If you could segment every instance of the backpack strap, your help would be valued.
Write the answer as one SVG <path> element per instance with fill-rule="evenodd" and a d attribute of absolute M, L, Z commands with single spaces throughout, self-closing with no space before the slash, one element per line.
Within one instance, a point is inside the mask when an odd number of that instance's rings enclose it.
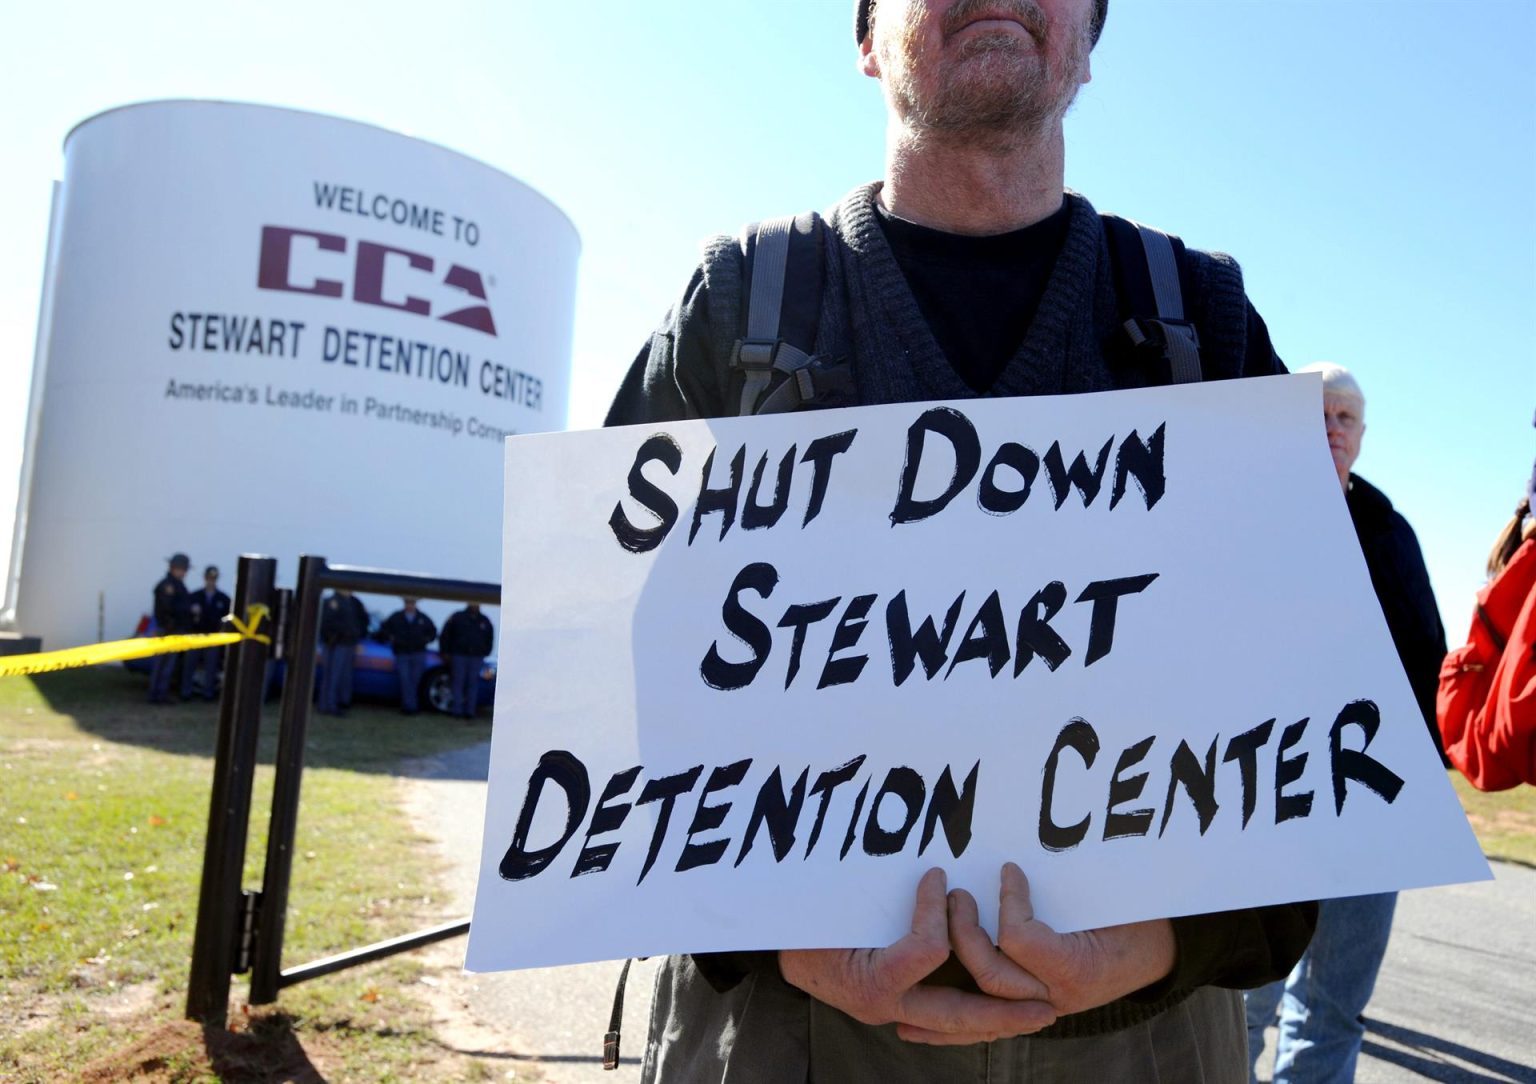
<path fill-rule="evenodd" d="M 741 240 L 745 272 L 743 292 L 747 298 L 744 333 L 734 344 L 729 361 L 730 378 L 728 402 L 735 403 L 738 415 L 784 412 L 824 404 L 829 399 L 846 401 L 853 384 L 850 367 L 825 365 L 814 353 L 820 315 L 824 275 L 823 254 L 825 222 L 813 212 L 796 216 L 773 219 L 744 227 Z"/>
<path fill-rule="evenodd" d="M 1111 265 L 1126 335 L 1140 360 L 1154 368 L 1154 383 L 1200 382 L 1204 376 L 1197 328 L 1186 318 L 1180 272 L 1184 247 L 1182 241 L 1146 225 L 1106 213 L 1101 216 L 1109 246 Z"/>
<path fill-rule="evenodd" d="M 741 234 L 746 304 L 743 334 L 733 345 L 729 359 L 728 399 L 741 416 L 855 402 L 851 365 L 829 365 L 814 353 L 820 314 L 823 279 L 824 220 L 814 212 L 747 225 Z M 1207 377 L 1196 326 L 1185 315 L 1183 282 L 1184 244 L 1178 238 L 1125 218 L 1102 214 L 1124 333 L 1135 365 L 1150 372 L 1150 384 L 1198 382 Z"/>
<path fill-rule="evenodd" d="M 621 1029 L 625 991 L 632 959 L 626 959 L 620 972 L 616 987 L 609 1023 L 609 1028 L 604 1038 L 602 1068 L 609 1071 L 618 1069 L 620 1062 Z"/>

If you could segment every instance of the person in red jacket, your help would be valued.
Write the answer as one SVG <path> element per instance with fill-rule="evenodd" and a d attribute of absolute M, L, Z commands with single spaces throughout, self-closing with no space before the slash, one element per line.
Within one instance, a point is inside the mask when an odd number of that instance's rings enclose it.
<path fill-rule="evenodd" d="M 1496 541 L 1487 563 L 1488 582 L 1478 593 L 1467 642 L 1450 653 L 1441 668 L 1436 715 L 1449 758 L 1468 780 L 1481 791 L 1496 791 L 1536 782 L 1536 540 L 1536 519 L 1532 519 L 1532 495 L 1536 488 L 1534 473 L 1526 493 Z"/>

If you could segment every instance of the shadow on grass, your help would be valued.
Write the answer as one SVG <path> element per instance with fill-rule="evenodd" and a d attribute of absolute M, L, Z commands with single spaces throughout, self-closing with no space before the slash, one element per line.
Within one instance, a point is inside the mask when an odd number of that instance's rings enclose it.
<path fill-rule="evenodd" d="M 422 774 L 437 778 L 484 779 L 488 756 L 453 754 L 489 741 L 490 719 L 486 713 L 472 723 L 426 713 L 406 717 L 388 705 L 355 704 L 345 718 L 311 715 L 306 737 L 305 767 L 385 774 Z M 18 679 L 31 682 L 53 712 L 70 717 L 78 728 L 104 741 L 147 747 L 178 755 L 213 757 L 218 721 L 218 703 L 196 700 L 166 706 L 145 703 L 146 679 L 119 666 L 108 665 Z M 274 759 L 280 718 L 278 702 L 263 706 L 258 762 L 269 765 Z"/>
<path fill-rule="evenodd" d="M 304 1049 L 290 1018 L 279 1012 L 252 1019 L 248 1031 L 232 1032 L 221 1027 L 200 1025 L 190 1021 L 179 1021 L 156 1027 L 130 1045 L 92 1063 L 83 1070 L 80 1079 L 88 1084 L 110 1084 L 121 1081 L 170 1081 L 213 1078 L 228 1084 L 324 1084 L 325 1079 Z"/>
<path fill-rule="evenodd" d="M 1517 857 L 1494 855 L 1490 855 L 1486 857 L 1490 863 L 1498 863 L 1519 868 L 1536 871 L 1536 862 L 1528 861 Z"/>

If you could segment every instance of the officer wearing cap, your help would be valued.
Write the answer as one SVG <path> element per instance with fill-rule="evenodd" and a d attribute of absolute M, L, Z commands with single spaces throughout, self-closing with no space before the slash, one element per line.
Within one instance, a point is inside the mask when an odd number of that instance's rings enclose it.
<path fill-rule="evenodd" d="M 392 648 L 399 685 L 402 714 L 413 715 L 419 713 L 418 693 L 426 662 L 426 649 L 437 636 L 437 630 L 432 619 L 418 610 L 416 598 L 402 597 L 403 608 L 393 613 L 383 622 L 380 631 Z"/>
<path fill-rule="evenodd" d="M 474 717 L 478 708 L 479 676 L 486 657 L 491 653 L 495 633 L 490 621 L 481 611 L 478 604 L 468 604 L 465 608 L 452 614 L 444 625 L 440 641 L 441 650 L 450 667 L 453 715 L 468 720 Z"/>
<path fill-rule="evenodd" d="M 153 590 L 152 613 L 157 635 L 166 636 L 191 632 L 191 617 L 188 592 L 183 580 L 191 564 L 187 554 L 176 553 L 169 559 L 167 573 Z M 165 704 L 171 702 L 170 690 L 178 659 L 175 653 L 155 655 L 151 661 L 148 701 L 154 704 Z"/>
<path fill-rule="evenodd" d="M 1089 58 L 1108 14 L 1104 0 L 857 0 L 854 19 L 858 69 L 881 85 L 888 115 L 882 178 L 856 188 L 815 225 L 822 268 L 814 355 L 792 380 L 753 371 L 773 391 L 799 392 L 839 369 L 849 405 L 1103 391 L 1169 381 L 1173 365 L 1145 365 L 1121 311 L 1123 286 L 1110 259 L 1111 228 L 1085 197 L 1065 189 L 1064 115 L 1091 71 Z M 947 893 L 943 870 L 929 870 L 915 892 L 910 934 L 884 948 L 712 953 L 668 958 L 659 973 L 643 1072 L 645 1080 L 856 1081 L 1238 1081 L 1247 1073 L 1242 1002 L 1237 990 L 1281 978 L 1302 953 L 1316 918 L 1316 904 L 1291 904 L 1061 934 L 1034 920 L 1027 873 L 1009 862 L 999 872 L 998 942 L 980 926 L 977 901 L 962 889 Z M 747 265 L 738 235 L 712 240 L 682 296 L 640 352 L 610 408 L 608 424 L 646 424 L 734 415 L 788 399 L 736 381 L 756 363 L 742 355 Z M 1198 329 L 1199 369 L 1206 380 L 1283 372 L 1233 260 L 1187 248 L 1174 249 L 1186 314 L 1179 346 Z"/>
<path fill-rule="evenodd" d="M 369 617 L 361 602 L 349 590 L 337 589 L 324 602 L 321 609 L 320 632 L 323 673 L 319 691 L 317 709 L 322 714 L 341 716 L 345 714 L 351 702 L 354 663 L 356 647 L 368 633 Z"/>
<path fill-rule="evenodd" d="M 229 596 L 217 588 L 220 572 L 216 565 L 207 565 L 203 577 L 203 586 L 198 590 L 190 593 L 188 598 L 190 631 L 197 634 L 208 634 L 221 632 L 224 618 L 229 614 L 231 604 Z M 205 700 L 214 700 L 218 694 L 218 681 L 223 651 L 222 647 L 207 647 L 184 653 L 180 691 L 181 699 L 188 700 L 192 697 L 196 675 L 201 674 L 202 695 Z"/>

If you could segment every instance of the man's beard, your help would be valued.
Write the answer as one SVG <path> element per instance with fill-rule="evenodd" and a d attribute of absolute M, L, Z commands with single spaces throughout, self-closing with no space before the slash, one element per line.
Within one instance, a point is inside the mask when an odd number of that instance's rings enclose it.
<path fill-rule="evenodd" d="M 889 90 L 900 115 L 914 132 L 938 135 L 1027 136 L 1042 131 L 1064 115 L 1080 87 L 1078 77 L 1091 47 L 1090 29 L 1084 24 L 1064 42 L 1064 55 L 1051 57 L 1046 42 L 1046 18 L 1034 0 L 963 0 L 947 13 L 941 29 L 946 41 L 976 13 L 1003 9 L 1017 18 L 1034 38 L 1033 48 L 1011 31 L 975 32 L 951 58 L 939 84 L 924 89 L 914 76 L 912 63 L 918 27 L 908 24 L 896 29 L 896 45 L 906 62 L 896 66 Z"/>

